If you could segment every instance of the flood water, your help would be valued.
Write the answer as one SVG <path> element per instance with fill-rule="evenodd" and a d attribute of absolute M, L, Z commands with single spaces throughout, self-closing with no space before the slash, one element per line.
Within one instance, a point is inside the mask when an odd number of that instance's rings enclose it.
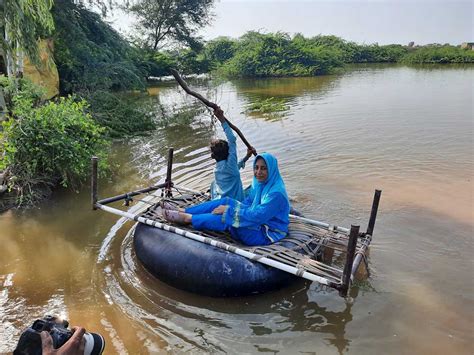
<path fill-rule="evenodd" d="M 106 353 L 215 353 L 420 354 L 470 354 L 474 353 L 473 204 L 474 151 L 473 138 L 473 66 L 434 67 L 360 66 L 342 75 L 307 78 L 232 81 L 223 83 L 196 81 L 191 85 L 223 108 L 227 116 L 260 152 L 269 151 L 276 155 L 293 204 L 308 217 L 347 227 L 356 223 L 366 230 L 374 189 L 383 189 L 369 261 L 370 278 L 353 286 L 350 299 L 339 298 L 337 291 L 303 280 L 277 292 L 255 296 L 225 299 L 202 297 L 171 288 L 150 276 L 136 260 L 129 231 L 133 224 L 100 211 L 91 211 L 88 187 L 79 192 L 60 191 L 37 209 L 25 211 L 9 211 L 0 215 L 0 353 L 13 350 L 22 329 L 44 314 L 58 314 L 104 336 L 107 342 Z M 223 135 L 205 112 L 189 124 L 164 127 L 149 135 L 114 143 L 111 162 L 118 167 L 116 175 L 100 181 L 99 195 L 104 198 L 164 180 L 168 147 L 175 148 L 173 177 L 176 184 L 185 184 L 192 188 L 206 189 L 211 181 L 213 164 L 206 149 L 210 138 Z M 192 102 L 171 82 L 151 89 L 142 103 L 169 106 Z M 289 108 L 276 117 L 244 113 L 249 104 L 270 97 L 283 101 Z M 249 163 L 243 173 L 243 181 L 250 182 L 251 168 Z M 245 154 L 245 146 L 239 141 L 239 154 Z"/>

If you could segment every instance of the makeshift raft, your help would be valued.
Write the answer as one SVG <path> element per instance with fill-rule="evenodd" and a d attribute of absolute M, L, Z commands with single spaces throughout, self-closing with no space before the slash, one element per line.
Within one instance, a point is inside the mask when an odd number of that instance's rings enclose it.
<path fill-rule="evenodd" d="M 351 230 L 298 216 L 290 215 L 289 235 L 278 242 L 267 246 L 251 247 L 239 244 L 226 233 L 195 231 L 190 226 L 170 225 L 161 215 L 160 201 L 166 200 L 180 207 L 184 207 L 207 201 L 210 197 L 204 193 L 173 185 L 171 180 L 172 158 L 173 149 L 169 153 L 167 177 L 165 183 L 98 201 L 97 195 L 97 158 L 92 159 L 92 209 L 100 209 L 138 222 L 134 230 L 134 246 L 137 257 L 149 272 L 159 279 L 175 287 L 200 294 L 212 296 L 239 296 L 265 292 L 284 287 L 299 277 L 337 289 L 341 296 L 346 296 L 359 266 L 366 261 L 366 257 L 372 238 L 381 191 L 376 189 L 367 232 L 359 233 L 359 226 L 351 226 Z M 123 200 L 127 206 L 136 196 L 149 195 L 139 199 L 147 208 L 132 214 L 106 205 Z"/>

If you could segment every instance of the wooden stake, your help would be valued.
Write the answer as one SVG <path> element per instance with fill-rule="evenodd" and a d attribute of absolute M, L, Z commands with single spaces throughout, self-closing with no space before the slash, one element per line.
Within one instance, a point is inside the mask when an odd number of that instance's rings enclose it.
<path fill-rule="evenodd" d="M 377 215 L 378 207 L 381 195 L 382 190 L 375 190 L 371 213 L 366 233 L 372 236 L 374 228 Z"/>
<path fill-rule="evenodd" d="M 98 158 L 94 155 L 91 159 L 91 165 L 92 169 L 91 174 L 91 199 L 92 209 L 95 210 L 97 209 L 96 205 L 98 198 L 98 191 L 97 178 L 98 172 L 97 168 L 98 164 Z"/>
<path fill-rule="evenodd" d="M 168 156 L 167 173 L 165 182 L 166 186 L 166 191 L 165 196 L 167 197 L 171 197 L 172 195 L 171 189 L 172 185 L 171 174 L 172 174 L 173 154 L 174 149 L 173 148 L 169 148 L 168 152 Z"/>
<path fill-rule="evenodd" d="M 359 226 L 351 225 L 348 244 L 347 249 L 346 263 L 344 268 L 343 275 L 342 285 L 339 292 L 340 296 L 345 297 L 347 295 L 351 281 L 352 269 L 357 243 L 357 239 L 359 234 Z"/>

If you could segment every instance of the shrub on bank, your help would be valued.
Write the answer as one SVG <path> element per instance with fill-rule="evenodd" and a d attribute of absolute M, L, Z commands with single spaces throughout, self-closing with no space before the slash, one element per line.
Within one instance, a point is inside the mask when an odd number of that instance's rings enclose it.
<path fill-rule="evenodd" d="M 474 63 L 474 51 L 468 50 L 453 46 L 447 45 L 443 46 L 428 46 L 415 49 L 402 58 L 401 62 L 407 64 L 434 64 L 457 63 Z"/>
<path fill-rule="evenodd" d="M 339 52 L 333 49 L 320 46 L 306 45 L 299 41 L 294 39 L 292 40 L 289 35 L 284 33 L 264 34 L 257 32 L 248 32 L 238 40 L 234 54 L 232 58 L 226 61 L 219 67 L 219 71 L 223 74 L 232 77 L 272 77 L 295 76 L 311 76 L 332 73 L 336 69 L 343 65 Z"/>
<path fill-rule="evenodd" d="M 107 144 L 102 136 L 103 130 L 92 118 L 89 114 L 85 113 L 86 107 L 85 101 L 76 101 L 70 97 L 60 99 L 56 102 L 49 102 L 45 104 L 39 104 L 33 100 L 34 96 L 27 90 L 20 89 L 18 94 L 13 96 L 11 114 L 2 125 L 4 130 L 0 132 L 0 169 L 7 172 L 9 189 L 17 194 L 17 205 L 29 205 L 48 195 L 54 186 L 77 187 L 85 180 L 89 173 L 90 157 L 98 154 L 103 169 L 107 167 L 105 156 Z"/>

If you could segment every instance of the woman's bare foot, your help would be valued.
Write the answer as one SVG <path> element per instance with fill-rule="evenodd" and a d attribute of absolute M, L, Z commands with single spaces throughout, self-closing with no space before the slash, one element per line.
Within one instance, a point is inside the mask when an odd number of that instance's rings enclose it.
<path fill-rule="evenodd" d="M 159 202 L 159 204 L 162 209 L 173 210 L 181 212 L 185 212 L 185 209 L 181 208 L 169 201 L 163 200 Z"/>
<path fill-rule="evenodd" d="M 192 220 L 192 215 L 178 211 L 175 210 L 163 209 L 162 212 L 163 217 L 168 221 L 171 222 L 183 224 L 190 224 Z"/>

